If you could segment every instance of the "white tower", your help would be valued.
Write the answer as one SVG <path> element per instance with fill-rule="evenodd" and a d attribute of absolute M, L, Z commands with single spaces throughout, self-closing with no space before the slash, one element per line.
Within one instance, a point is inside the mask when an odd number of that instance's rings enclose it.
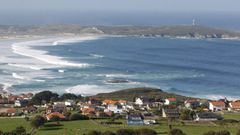
<path fill-rule="evenodd" d="M 196 20 L 194 18 L 192 21 L 192 26 L 195 26 L 196 24 Z"/>

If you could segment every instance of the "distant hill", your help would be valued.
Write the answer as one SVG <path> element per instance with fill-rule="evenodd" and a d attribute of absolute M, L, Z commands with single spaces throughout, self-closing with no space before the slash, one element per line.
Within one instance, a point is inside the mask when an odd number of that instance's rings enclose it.
<path fill-rule="evenodd" d="M 161 89 L 151 88 L 132 88 L 130 89 L 126 89 L 113 92 L 107 93 L 100 93 L 94 96 L 90 96 L 92 97 L 102 99 L 108 99 L 117 100 L 122 99 L 130 101 L 133 101 L 136 97 L 140 97 L 157 98 L 161 98 L 163 99 L 172 97 L 176 98 L 181 101 L 192 97 L 188 97 L 175 94 L 162 91 Z"/>
<path fill-rule="evenodd" d="M 158 26 L 160 27 L 152 26 L 99 26 L 98 28 L 106 34 L 113 35 L 133 35 L 152 36 L 171 37 L 180 37 L 199 38 L 240 38 L 240 34 L 239 32 L 222 29 L 195 25 L 197 26 L 189 25 L 177 25 L 173 26 Z"/>
<path fill-rule="evenodd" d="M 7 25 L 0 25 L 0 37 L 13 36 L 17 36 L 32 35 L 30 36 L 38 35 L 36 36 L 43 35 L 67 35 L 72 34 L 76 35 L 81 34 L 95 34 L 116 35 L 139 36 L 151 37 L 156 36 L 165 37 L 169 37 L 192 38 L 240 38 L 240 34 L 239 32 L 222 29 L 203 26 L 196 25 L 196 26 L 190 25 L 186 25 L 164 26 L 91 26 L 69 25 L 33 25 L 29 26 Z"/>

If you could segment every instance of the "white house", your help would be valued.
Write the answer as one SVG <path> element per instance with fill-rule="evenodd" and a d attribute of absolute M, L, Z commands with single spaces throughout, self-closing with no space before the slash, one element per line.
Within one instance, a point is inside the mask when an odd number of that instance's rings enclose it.
<path fill-rule="evenodd" d="M 143 105 L 143 100 L 140 98 L 136 98 L 135 103 L 137 105 Z"/>
<path fill-rule="evenodd" d="M 26 107 L 28 104 L 28 100 L 17 100 L 14 102 L 14 106 L 17 107 Z"/>
<path fill-rule="evenodd" d="M 209 110 L 214 111 L 220 111 L 224 109 L 225 109 L 225 103 L 222 101 L 213 101 L 209 103 Z"/>
<path fill-rule="evenodd" d="M 175 99 L 177 98 L 167 98 L 166 100 L 165 98 L 165 103 L 163 104 L 168 105 L 176 105 L 177 100 Z"/>
<path fill-rule="evenodd" d="M 107 108 L 108 110 L 113 112 L 116 113 L 122 113 L 123 111 L 123 109 L 121 105 L 111 104 L 107 106 Z"/>
<path fill-rule="evenodd" d="M 65 102 L 65 106 L 72 106 L 76 105 L 76 102 L 73 100 L 66 100 Z"/>

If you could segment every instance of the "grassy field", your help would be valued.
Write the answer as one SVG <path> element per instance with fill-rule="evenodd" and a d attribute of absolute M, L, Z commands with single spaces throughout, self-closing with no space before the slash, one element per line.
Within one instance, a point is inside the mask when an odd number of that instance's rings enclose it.
<path fill-rule="evenodd" d="M 223 117 L 225 118 L 223 119 L 231 119 L 240 120 L 240 114 L 235 114 L 237 113 L 233 114 L 235 113 L 224 113 Z"/>
<path fill-rule="evenodd" d="M 150 126 L 129 126 L 125 124 L 121 125 L 110 125 L 110 126 L 98 124 L 101 121 L 83 120 L 81 121 L 68 121 L 60 122 L 61 126 L 52 126 L 52 124 L 56 124 L 54 123 L 56 122 L 44 124 L 46 125 L 40 129 L 36 132 L 36 135 L 77 135 L 75 134 L 81 135 L 91 130 L 99 130 L 104 131 L 108 130 L 115 131 L 121 128 L 136 128 L 134 129 L 141 128 L 150 128 L 156 130 L 159 134 L 163 135 L 167 135 L 168 129 L 166 122 L 163 122 L 158 125 Z M 188 135 L 201 135 L 206 132 L 212 130 L 213 130 L 217 131 L 226 129 L 232 133 L 232 135 L 235 135 L 238 129 L 240 129 L 240 125 L 229 127 L 223 127 L 217 126 L 213 124 L 201 124 L 195 125 L 197 124 L 188 125 L 184 125 L 178 124 L 173 126 L 174 128 L 178 128 L 183 130 Z M 5 131 L 9 131 L 13 130 L 16 126 L 24 126 L 29 132 L 31 129 L 29 122 L 28 122 L 23 119 L 19 118 L 10 118 L 12 119 L 6 118 L 1 118 L 0 121 L 0 130 Z"/>

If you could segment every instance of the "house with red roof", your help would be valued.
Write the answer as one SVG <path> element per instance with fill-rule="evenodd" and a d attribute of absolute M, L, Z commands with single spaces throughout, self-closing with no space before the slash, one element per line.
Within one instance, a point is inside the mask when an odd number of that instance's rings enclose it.
<path fill-rule="evenodd" d="M 81 110 L 83 115 L 89 115 L 95 113 L 96 113 L 95 110 L 95 108 L 82 108 L 82 110 Z"/>
<path fill-rule="evenodd" d="M 59 117 L 61 119 L 65 119 L 65 116 L 61 113 L 57 112 L 53 112 L 51 113 L 47 115 L 46 114 L 46 119 L 49 121 L 50 120 L 54 117 Z"/>
<path fill-rule="evenodd" d="M 240 111 L 240 102 L 231 102 L 230 101 L 228 110 L 231 111 Z"/>
<path fill-rule="evenodd" d="M 14 108 L 10 108 L 6 110 L 6 111 L 9 117 L 10 116 L 14 116 L 17 112 L 18 111 Z"/>
<path fill-rule="evenodd" d="M 167 98 L 166 100 L 165 98 L 165 103 L 163 104 L 168 105 L 176 105 L 177 103 L 177 102 L 176 98 Z"/>
<path fill-rule="evenodd" d="M 224 102 L 222 101 L 211 101 L 213 102 L 209 102 L 209 110 L 214 111 L 223 111 L 221 110 L 225 109 L 225 107 L 226 107 Z"/>

